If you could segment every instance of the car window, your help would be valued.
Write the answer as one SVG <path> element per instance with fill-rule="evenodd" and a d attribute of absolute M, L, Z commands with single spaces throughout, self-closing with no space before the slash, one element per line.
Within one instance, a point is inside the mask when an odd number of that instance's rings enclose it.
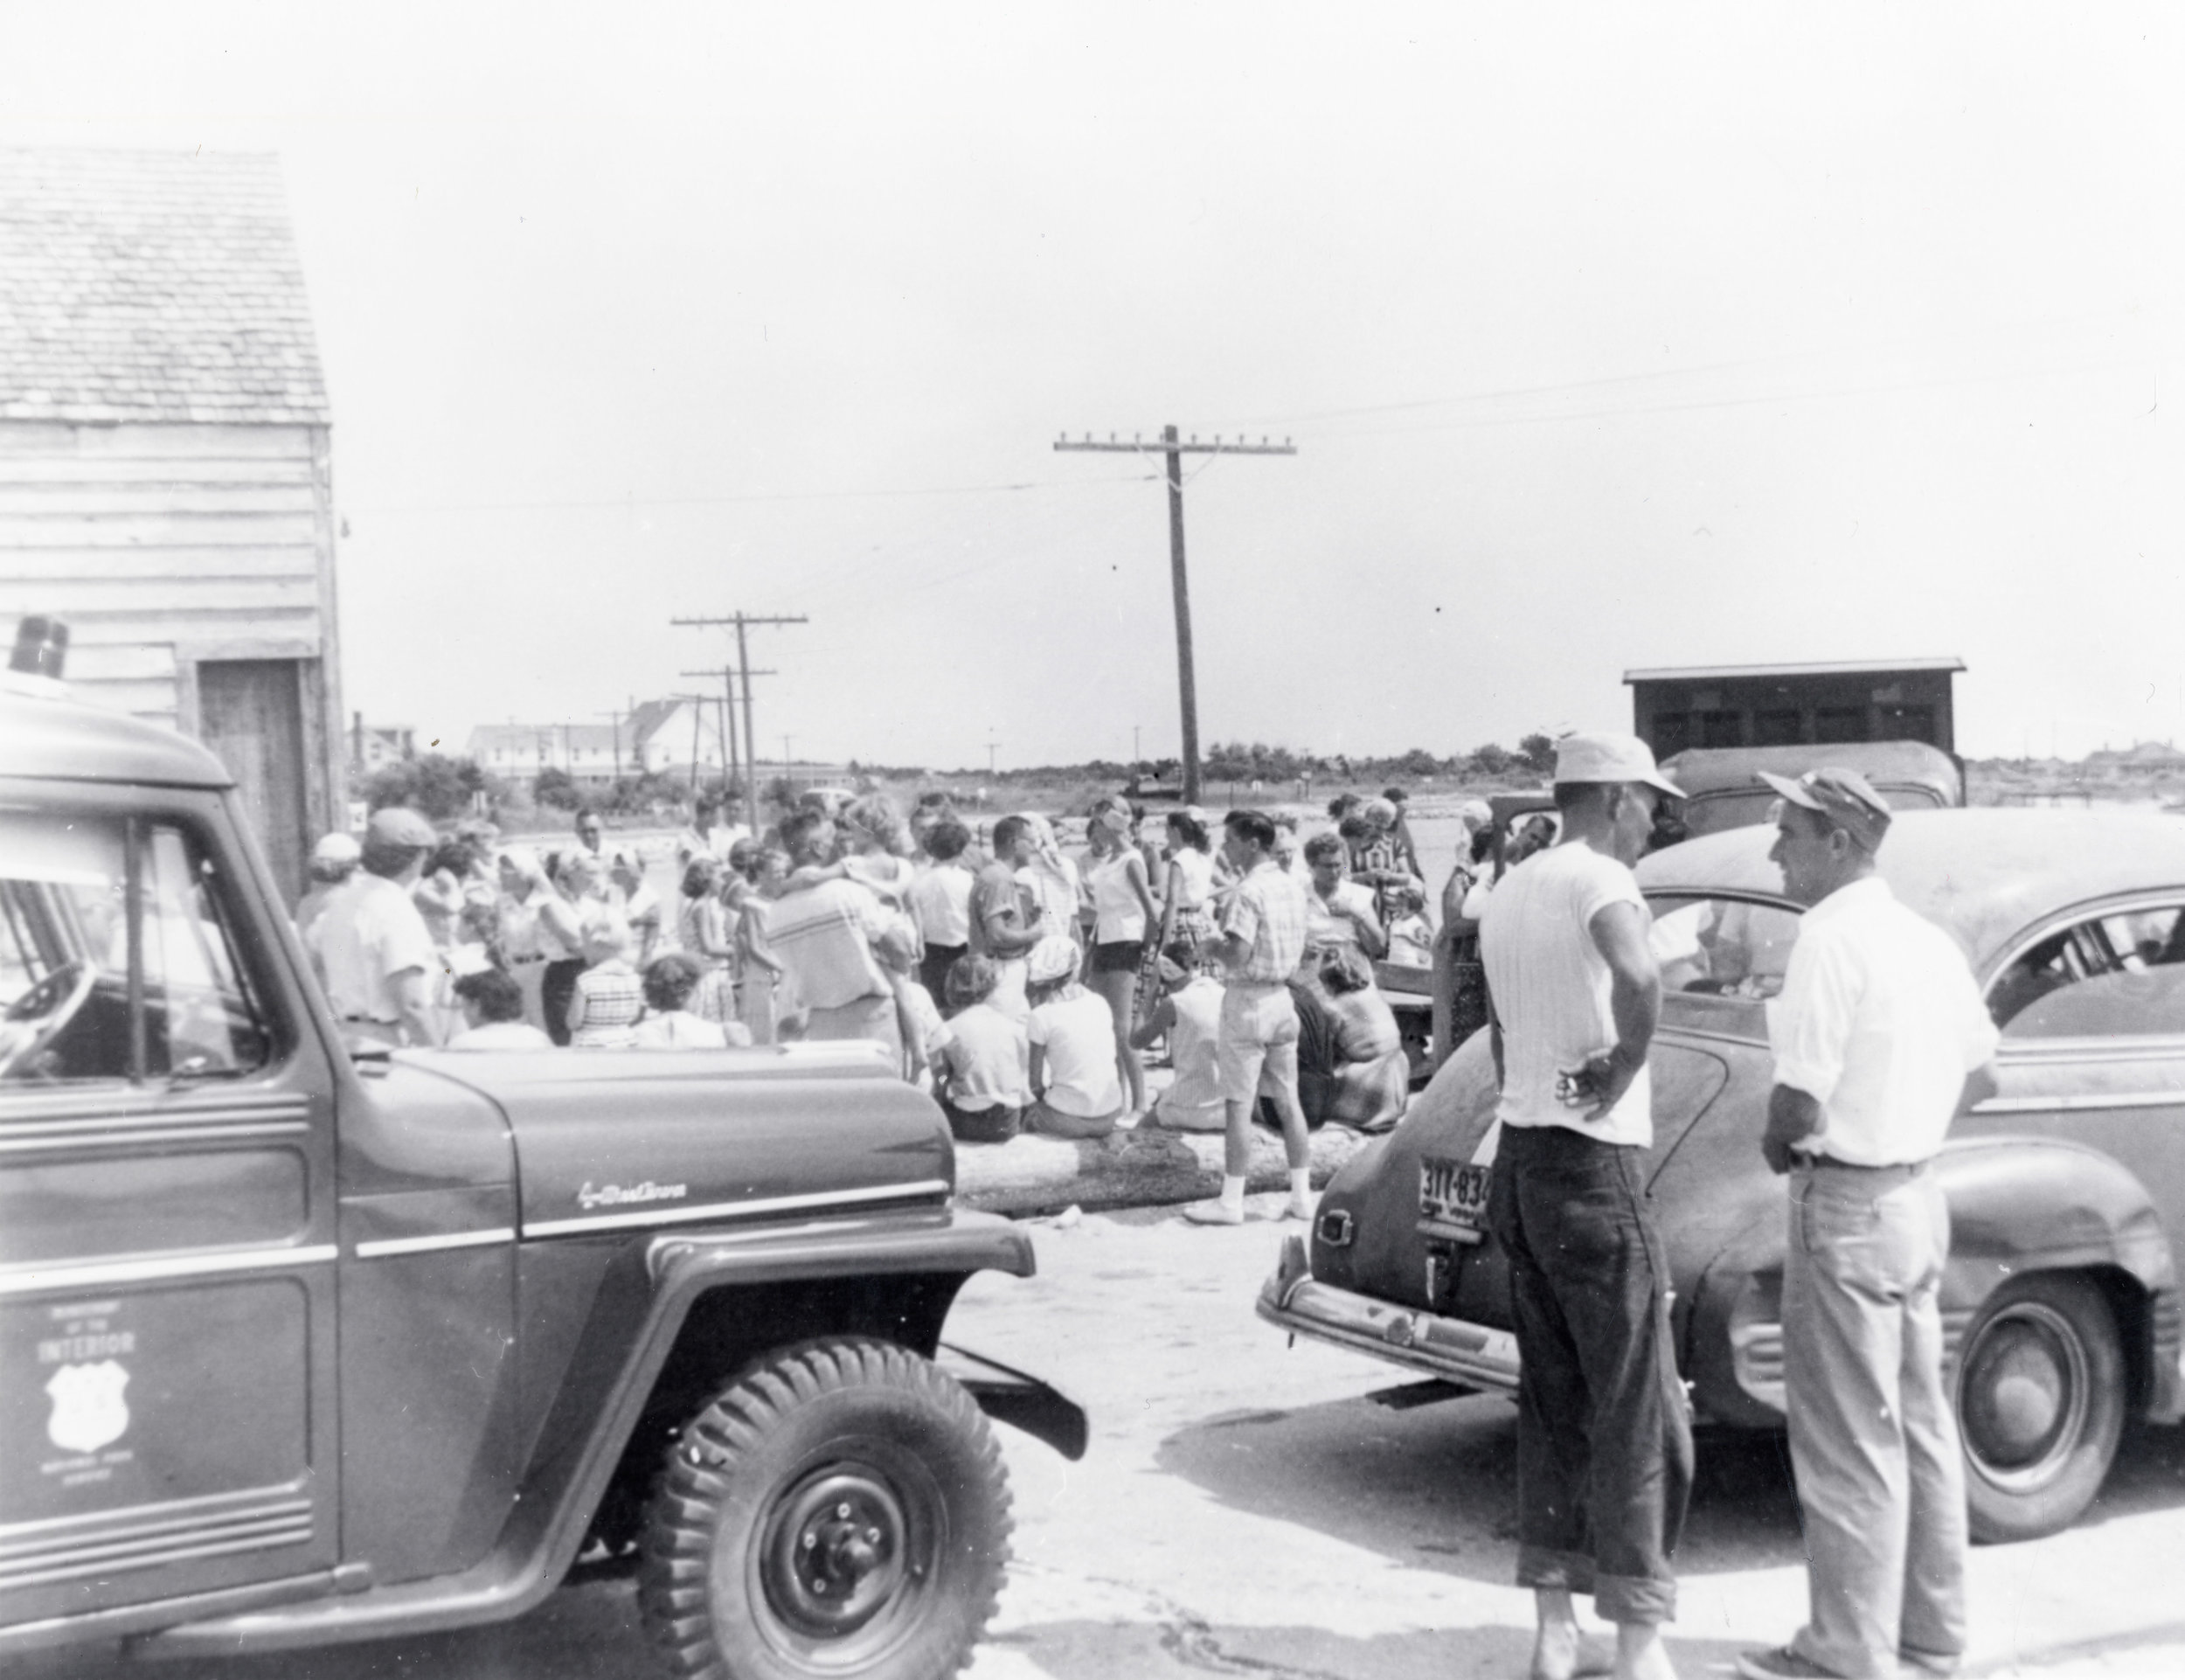
<path fill-rule="evenodd" d="M 2052 933 L 2025 951 L 1997 977 L 1989 992 L 1990 1014 L 2006 1038 L 2026 1039 L 2064 1038 L 2169 1035 L 2185 1032 L 2185 929 L 2178 906 L 2168 906 L 2094 917 Z"/>
<path fill-rule="evenodd" d="M 1798 929 L 1798 913 L 1779 906 L 1729 898 L 1664 894 L 1648 899 L 1654 916 L 1649 943 L 1661 969 L 1664 992 L 1765 999 L 1779 995 Z"/>
<path fill-rule="evenodd" d="M 236 1074 L 262 1066 L 271 1054 L 271 1038 L 222 913 L 212 864 L 179 826 L 82 814 L 0 810 L 0 1085 Z"/>

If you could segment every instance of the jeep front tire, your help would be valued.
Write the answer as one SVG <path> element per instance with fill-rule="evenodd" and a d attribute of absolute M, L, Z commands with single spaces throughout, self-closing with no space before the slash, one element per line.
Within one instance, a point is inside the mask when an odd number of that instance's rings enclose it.
<path fill-rule="evenodd" d="M 670 1450 L 644 1536 L 638 1601 L 648 1628 L 677 1673 L 708 1680 L 801 1680 L 883 1675 L 910 1680 L 943 1680 L 962 1666 L 992 1613 L 1009 1552 L 1009 1501 L 999 1454 L 985 1419 L 961 1385 L 918 1355 L 884 1341 L 842 1337 L 804 1343 L 767 1355 L 700 1409 Z"/>

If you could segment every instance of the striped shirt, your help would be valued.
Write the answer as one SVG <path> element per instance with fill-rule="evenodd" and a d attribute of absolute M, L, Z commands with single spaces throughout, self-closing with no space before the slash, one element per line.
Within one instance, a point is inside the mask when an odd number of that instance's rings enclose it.
<path fill-rule="evenodd" d="M 1242 965 L 1230 969 L 1229 981 L 1236 983 L 1270 984 L 1286 982 L 1296 968 L 1305 948 L 1307 915 L 1303 892 L 1294 879 L 1271 859 L 1264 859 L 1248 873 L 1236 889 L 1221 924 L 1223 934 L 1250 946 L 1250 956 Z"/>
<path fill-rule="evenodd" d="M 582 1001 L 581 1023 L 572 1029 L 572 1046 L 581 1048 L 622 1048 L 633 1044 L 633 1027 L 645 1009 L 640 976 L 626 960 L 611 957 L 576 976 L 576 996 Z"/>
<path fill-rule="evenodd" d="M 808 1009 L 835 1009 L 865 997 L 886 996 L 891 989 L 871 952 L 872 941 L 884 932 L 883 908 L 868 889 L 848 880 L 831 879 L 786 894 L 769 906 L 765 932 L 771 952 L 787 968 L 795 993 Z"/>

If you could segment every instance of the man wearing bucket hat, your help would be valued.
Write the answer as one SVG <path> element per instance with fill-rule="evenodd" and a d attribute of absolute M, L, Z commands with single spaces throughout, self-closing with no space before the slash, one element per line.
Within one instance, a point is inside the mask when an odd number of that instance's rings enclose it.
<path fill-rule="evenodd" d="M 374 812 L 368 821 L 358 872 L 331 897 L 306 936 L 336 1014 L 351 1033 L 392 1045 L 433 1045 L 440 1042 L 440 1024 L 433 1003 L 432 979 L 440 972 L 440 959 L 411 892 L 440 837 L 416 811 L 396 806 Z"/>
<path fill-rule="evenodd" d="M 1674 1616 L 1675 1589 L 1670 1565 L 1689 1492 L 1693 1449 L 1668 1316 L 1666 1255 L 1646 1204 L 1642 1165 L 1652 1135 L 1647 1055 L 1660 1010 L 1660 978 L 1647 944 L 1649 916 L 1630 867 L 1646 843 L 1660 798 L 1678 795 L 1642 742 L 1627 734 L 1567 735 L 1558 746 L 1553 795 L 1563 822 L 1559 840 L 1508 872 L 1486 901 L 1480 927 L 1501 1092 L 1488 1216 L 1506 1257 L 1520 1358 L 1517 1583 L 1535 1589 L 1538 1626 L 1533 1680 L 1568 1680 L 1580 1663 L 1572 1594 L 1588 1592 L 1618 1631 L 1615 1674 L 1629 1680 L 1672 1673 L 1658 1625 Z"/>
<path fill-rule="evenodd" d="M 1757 1680 L 1815 1680 L 1954 1670 L 1963 1650 L 1966 1508 L 1961 1446 L 1943 1376 L 1939 1287 L 1950 1242 L 1947 1203 L 1928 1169 L 1954 1116 L 1995 1089 L 1989 1065 L 1999 1039 L 1961 952 L 1949 936 L 1897 900 L 1876 866 L 1891 818 L 1888 805 L 1856 771 L 1821 767 L 1794 781 L 1763 773 L 1781 800 L 1772 858 L 1783 871 L 1786 895 L 1807 906 L 1768 1024 L 1776 1074 L 1762 1148 L 1771 1167 L 1792 1178 L 1782 1315 L 1789 1437 L 1809 1568 L 1809 1619 L 1785 1648 L 1741 1656 L 1738 1671 Z"/>

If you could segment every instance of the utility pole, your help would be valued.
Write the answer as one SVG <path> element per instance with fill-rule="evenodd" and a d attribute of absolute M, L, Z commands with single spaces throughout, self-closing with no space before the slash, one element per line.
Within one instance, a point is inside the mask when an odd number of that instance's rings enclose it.
<path fill-rule="evenodd" d="M 671 625 L 694 628 L 734 626 L 738 644 L 738 667 L 743 682 L 745 761 L 753 767 L 746 789 L 747 823 L 754 835 L 760 831 L 756 788 L 756 753 L 751 691 L 746 635 L 747 627 L 801 624 L 809 621 L 804 615 L 751 615 L 739 610 L 726 616 L 671 618 Z"/>
<path fill-rule="evenodd" d="M 1164 455 L 1169 497 L 1173 597 L 1177 645 L 1184 801 L 1189 805 L 1200 803 L 1200 774 L 1195 677 L 1184 539 L 1182 458 L 1184 454 L 1295 455 L 1297 450 L 1287 437 L 1278 445 L 1263 437 L 1255 443 L 1240 437 L 1225 442 L 1220 436 L 1203 444 L 1194 434 L 1188 441 L 1180 439 L 1176 426 L 1165 426 L 1159 441 L 1150 446 L 1136 437 L 1126 442 L 1112 433 L 1106 441 L 1095 441 L 1089 433 L 1078 441 L 1063 437 L 1052 446 L 1057 452 L 1108 452 L 1148 454 L 1156 449 Z"/>
<path fill-rule="evenodd" d="M 740 676 L 744 677 L 747 706 L 750 677 L 778 675 L 774 670 L 744 671 L 735 665 L 718 668 L 678 673 L 685 677 L 718 677 L 723 682 L 723 692 L 718 702 L 720 709 L 721 732 L 725 753 L 725 786 L 740 776 L 734 721 L 735 680 Z M 755 762 L 752 772 L 755 780 Z"/>
<path fill-rule="evenodd" d="M 607 712 L 593 714 L 597 716 L 607 716 L 610 719 L 613 731 L 614 778 L 618 784 L 621 779 L 621 763 L 620 751 L 620 726 L 623 713 L 618 710 L 611 710 Z"/>

